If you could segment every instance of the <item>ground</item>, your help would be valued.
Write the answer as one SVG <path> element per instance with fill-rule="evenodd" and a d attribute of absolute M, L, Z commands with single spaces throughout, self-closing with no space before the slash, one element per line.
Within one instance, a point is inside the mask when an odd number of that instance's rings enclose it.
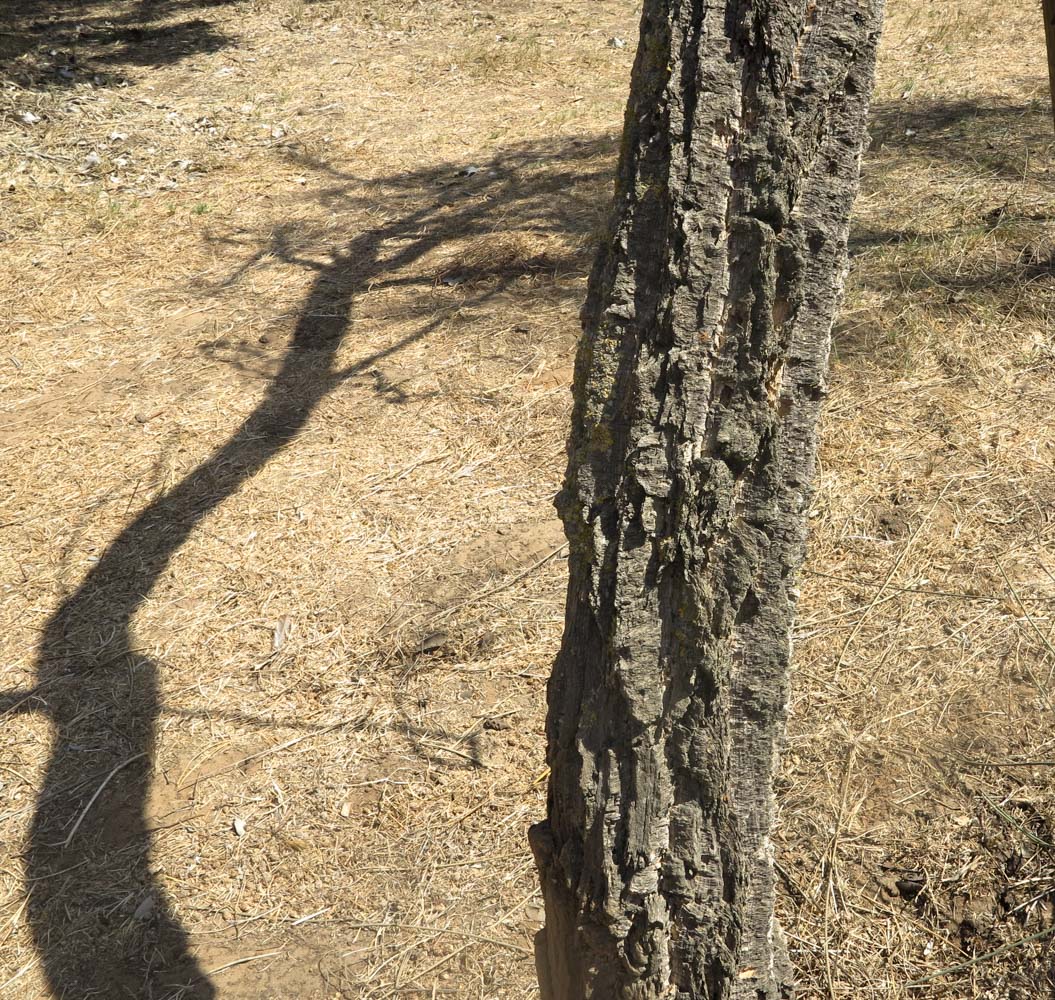
<path fill-rule="evenodd" d="M 0 997 L 211 996 L 231 1000 L 445 996 L 499 1000 L 536 996 L 531 947 L 542 913 L 524 830 L 544 812 L 543 687 L 561 632 L 565 553 L 551 501 L 562 476 L 571 366 L 586 273 L 604 221 L 634 45 L 636 2 L 270 0 L 134 2 L 16 0 L 0 34 L 0 704 Z M 961 0 L 938 4 L 891 0 L 845 306 L 835 333 L 832 382 L 797 637 L 789 741 L 779 784 L 781 913 L 804 998 L 1008 998 L 1054 994 L 1055 758 L 1051 731 L 1055 578 L 1053 143 L 1039 11 Z"/>

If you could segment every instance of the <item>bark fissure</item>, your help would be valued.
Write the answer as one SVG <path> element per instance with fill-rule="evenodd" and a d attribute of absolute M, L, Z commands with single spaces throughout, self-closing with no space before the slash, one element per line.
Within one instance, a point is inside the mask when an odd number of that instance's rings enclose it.
<path fill-rule="evenodd" d="M 880 17 L 880 0 L 728 0 L 647 0 L 643 16 L 609 239 L 594 269 L 583 315 L 567 479 L 558 501 L 571 547 L 566 631 L 549 688 L 549 819 L 531 830 L 548 916 L 537 950 L 545 1000 L 784 997 L 792 988 L 773 909 L 771 778 L 783 731 L 796 571 L 801 561 L 819 405 L 824 394 L 829 334 L 845 271 L 846 242 Z"/>

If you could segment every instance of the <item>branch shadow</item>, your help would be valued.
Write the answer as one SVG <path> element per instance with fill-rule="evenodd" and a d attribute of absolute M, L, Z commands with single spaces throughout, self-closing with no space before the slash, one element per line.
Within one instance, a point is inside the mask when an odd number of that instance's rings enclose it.
<path fill-rule="evenodd" d="M 1038 102 L 1014 103 L 995 98 L 988 104 L 968 100 L 889 101 L 876 104 L 870 113 L 871 157 L 875 162 L 888 157 L 901 163 L 913 160 L 941 161 L 951 167 L 1011 179 L 1021 179 L 1025 149 L 1051 146 L 1051 107 Z"/>
<path fill-rule="evenodd" d="M 5 6 L 4 30 L 0 36 L 0 74 L 32 89 L 56 87 L 92 80 L 98 85 L 117 83 L 123 79 L 120 69 L 131 67 L 157 67 L 173 64 L 196 54 L 217 52 L 236 40 L 203 14 L 213 9 L 227 7 L 238 0 L 139 0 L 118 4 L 97 0 L 10 0 Z"/>
<path fill-rule="evenodd" d="M 832 333 L 838 362 L 846 365 L 890 351 L 892 357 L 906 357 L 903 333 L 892 316 L 912 309 L 934 321 L 981 313 L 1049 320 L 1055 276 L 1055 212 L 1050 201 L 1037 199 L 1038 164 L 1047 163 L 1053 142 L 1050 105 L 1041 101 L 1011 102 L 994 96 L 987 102 L 959 100 L 882 101 L 873 106 L 870 119 L 872 143 L 862 162 L 862 204 L 870 193 L 900 183 L 909 170 L 918 170 L 927 183 L 991 194 L 992 202 L 980 204 L 973 214 L 961 210 L 970 201 L 957 196 L 950 206 L 947 224 L 891 223 L 882 217 L 853 221 L 849 244 L 854 272 L 848 287 L 866 291 L 873 301 L 878 294 L 881 304 L 858 311 L 845 310 Z"/>
<path fill-rule="evenodd" d="M 524 145 L 496 158 L 487 171 L 460 184 L 437 187 L 437 180 L 454 176 L 455 166 L 426 169 L 386 179 L 386 207 L 405 205 L 390 221 L 361 233 L 321 262 L 298 254 L 299 233 L 280 227 L 256 256 L 271 255 L 314 271 L 312 286 L 300 308 L 288 348 L 259 405 L 223 444 L 181 481 L 144 508 L 109 545 L 96 564 L 46 623 L 39 646 L 34 689 L 0 694 L 0 716 L 41 712 L 51 723 L 54 741 L 32 820 L 26 857 L 27 917 L 49 986 L 55 997 L 212 998 L 216 992 L 207 972 L 196 963 L 187 934 L 162 887 L 152 850 L 148 799 L 154 772 L 163 665 L 136 645 L 133 617 L 198 524 L 295 441 L 321 400 L 349 379 L 363 376 L 378 362 L 429 336 L 442 321 L 434 317 L 383 350 L 369 350 L 342 367 L 337 357 L 353 322 L 355 301 L 362 292 L 400 275 L 430 252 L 451 241 L 490 233 L 500 223 L 581 237 L 596 214 L 595 192 L 610 174 L 612 142 L 602 140 Z M 314 163 L 331 178 L 321 198 L 333 210 L 376 208 L 358 178 Z M 517 278 L 506 262 L 500 272 L 468 289 L 470 304 L 485 301 Z M 381 406 L 399 402 L 383 388 L 375 392 Z M 431 288 L 435 279 L 423 273 L 417 281 Z M 528 177 L 526 166 L 543 167 Z"/>

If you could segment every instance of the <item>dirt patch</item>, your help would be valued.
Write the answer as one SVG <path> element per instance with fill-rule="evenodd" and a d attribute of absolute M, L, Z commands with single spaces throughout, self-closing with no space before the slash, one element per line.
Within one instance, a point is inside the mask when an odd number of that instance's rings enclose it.
<path fill-rule="evenodd" d="M 438 607 L 447 607 L 455 602 L 472 599 L 484 590 L 492 590 L 495 583 L 508 576 L 531 570 L 544 561 L 560 555 L 565 543 L 563 528 L 557 519 L 500 526 L 452 549 L 434 579 L 423 585 L 421 593 L 424 600 Z"/>
<path fill-rule="evenodd" d="M 523 568 L 533 564 L 564 544 L 563 530 L 560 521 L 554 520 L 501 526 L 454 550 L 451 555 L 451 562 L 466 574 L 478 577 L 493 577 Z"/>

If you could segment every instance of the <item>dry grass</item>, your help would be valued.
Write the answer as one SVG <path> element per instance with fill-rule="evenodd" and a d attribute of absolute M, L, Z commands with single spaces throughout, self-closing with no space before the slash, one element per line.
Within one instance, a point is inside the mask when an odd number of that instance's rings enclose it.
<path fill-rule="evenodd" d="M 1052 994 L 1050 952 L 1055 864 L 1048 825 L 1054 818 L 1050 766 L 1052 579 L 1050 508 L 1055 491 L 1051 455 L 1051 138 L 1040 34 L 1030 12 L 998 18 L 979 4 L 962 2 L 937 8 L 894 4 L 890 12 L 855 240 L 855 266 L 836 340 L 836 362 L 797 649 L 799 670 L 784 781 L 784 907 L 798 966 L 816 997 L 1031 997 Z"/>
<path fill-rule="evenodd" d="M 0 841 L 13 847 L 0 865 L 0 997 L 48 997 L 46 970 L 80 996 L 95 964 L 156 961 L 176 916 L 219 997 L 533 997 L 530 944 L 541 915 L 523 830 L 543 809 L 543 685 L 562 625 L 562 539 L 549 505 L 562 471 L 571 359 L 591 245 L 605 206 L 633 45 L 635 4 L 308 3 L 259 1 L 193 8 L 93 4 L 49 22 L 42 3 L 0 41 L 0 174 L 4 366 L 0 381 L 0 651 L 4 691 L 40 692 L 12 710 L 0 735 Z M 798 638 L 796 686 L 782 788 L 782 911 L 806 998 L 1023 998 L 1051 994 L 1050 930 L 1055 892 L 1052 688 L 1052 250 L 1051 141 L 1039 27 L 1033 17 L 960 0 L 940 7 L 892 2 L 855 243 L 855 268 L 840 329 Z M 49 795 L 33 835 L 34 800 Z M 149 784 L 143 827 L 136 799 Z"/>

